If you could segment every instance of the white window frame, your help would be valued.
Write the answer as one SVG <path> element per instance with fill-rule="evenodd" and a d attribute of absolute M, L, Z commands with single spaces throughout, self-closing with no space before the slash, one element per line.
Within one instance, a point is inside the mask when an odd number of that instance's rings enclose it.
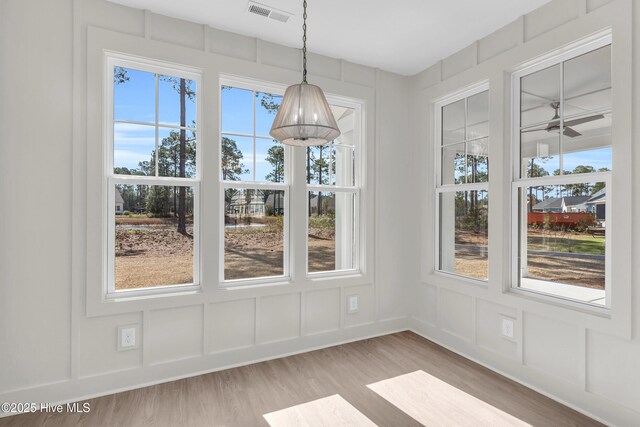
<path fill-rule="evenodd" d="M 612 172 L 602 172 L 527 178 L 521 178 L 520 137 L 520 82 L 523 77 L 560 63 L 560 127 L 562 128 L 564 120 L 573 116 L 564 117 L 563 111 L 564 89 L 564 62 L 579 56 L 612 44 L 612 33 L 608 31 L 589 40 L 580 43 L 568 49 L 547 55 L 545 58 L 526 65 L 513 72 L 511 76 L 512 104 L 511 111 L 512 147 L 511 217 L 511 272 L 510 291 L 529 295 L 533 294 L 542 299 L 551 302 L 559 302 L 577 308 L 588 308 L 596 311 L 609 310 L 611 305 L 612 236 L 610 223 L 612 216 Z M 526 251 L 526 239 L 521 243 L 520 209 L 518 193 L 520 189 L 535 186 L 573 184 L 587 182 L 604 182 L 607 189 L 607 202 L 604 215 L 607 219 L 607 235 L 605 241 L 605 304 L 592 304 L 588 302 L 520 286 L 519 256 L 524 246 Z M 613 111 L 613 104 L 610 109 L 583 112 L 579 115 L 589 113 L 607 113 Z M 560 132 L 559 146 L 561 155 L 563 136 Z M 560 154 L 559 165 L 560 171 L 563 171 L 563 160 Z M 527 129 L 544 123 L 528 124 Z M 560 286 L 572 286 L 565 284 L 556 284 Z"/>
<path fill-rule="evenodd" d="M 293 154 L 290 146 L 284 145 L 285 160 L 284 165 L 284 181 L 280 183 L 275 183 L 260 181 L 255 181 L 256 173 L 256 159 L 255 154 L 257 138 L 265 138 L 274 139 L 269 135 L 256 135 L 256 103 L 254 97 L 253 104 L 253 134 L 248 134 L 229 132 L 225 132 L 222 126 L 222 116 L 223 112 L 222 99 L 222 87 L 226 86 L 241 89 L 281 96 L 285 94 L 286 86 L 266 83 L 254 80 L 222 75 L 219 84 L 220 93 L 219 100 L 219 119 L 218 149 L 219 157 L 217 174 L 220 187 L 219 207 L 220 211 L 219 229 L 221 230 L 221 237 L 219 243 L 219 282 L 221 288 L 230 288 L 251 285 L 290 283 L 292 279 L 290 256 L 290 200 L 292 189 L 291 167 Z M 225 219 L 225 196 L 224 189 L 231 188 L 247 190 L 268 190 L 284 192 L 283 253 L 283 275 L 226 280 L 224 276 L 225 264 L 225 239 L 224 235 Z M 253 138 L 253 161 L 252 168 L 254 180 L 236 181 L 222 179 L 222 157 L 221 152 L 223 135 L 246 137 Z"/>
<path fill-rule="evenodd" d="M 303 184 L 306 194 L 304 206 L 308 206 L 309 191 L 338 192 L 354 193 L 354 268 L 308 273 L 308 211 L 304 209 L 305 239 L 304 251 L 306 277 L 310 280 L 317 279 L 347 277 L 361 275 L 363 271 L 361 236 L 362 172 L 364 158 L 362 145 L 363 127 L 363 103 L 349 98 L 326 94 L 327 101 L 331 105 L 354 109 L 354 139 L 357 138 L 354 149 L 355 162 L 354 179 L 355 186 L 320 185 L 300 183 L 295 183 L 293 165 L 295 154 L 293 147 L 285 145 L 284 183 L 275 183 L 256 181 L 223 181 L 221 173 L 222 169 L 222 156 L 219 155 L 218 168 L 220 214 L 219 228 L 222 236 L 219 243 L 219 280 L 220 288 L 230 288 L 248 286 L 290 284 L 294 281 L 293 267 L 290 247 L 293 236 L 291 230 L 291 216 L 293 208 L 291 198 L 293 194 L 297 194 L 301 184 Z M 224 188 L 251 189 L 261 189 L 285 192 L 284 239 L 284 274 L 279 276 L 225 280 L 224 275 L 224 208 Z M 224 86 L 283 96 L 287 86 L 234 76 L 221 75 L 219 81 L 220 90 Z M 227 132 L 222 129 L 222 97 L 219 96 L 219 112 L 218 153 L 221 153 L 221 139 L 223 135 L 250 137 L 254 139 L 254 151 L 256 138 L 272 138 L 268 135 L 255 135 L 256 120 L 255 103 L 253 109 L 254 133 L 250 134 Z M 255 179 L 255 162 L 253 171 Z"/>
<path fill-rule="evenodd" d="M 469 139 L 471 140 L 464 139 L 451 144 L 442 145 L 442 109 L 446 106 L 475 95 L 490 90 L 489 81 L 482 81 L 453 94 L 446 96 L 435 103 L 434 108 L 434 156 L 435 162 L 434 175 L 434 229 L 433 233 L 434 239 L 434 273 L 441 275 L 452 277 L 474 284 L 487 285 L 489 281 L 442 270 L 440 268 L 440 194 L 445 193 L 468 191 L 486 191 L 489 195 L 489 182 L 491 175 L 489 170 L 489 178 L 487 182 L 480 183 L 442 184 L 442 148 L 449 145 L 469 142 L 490 137 L 489 133 L 481 138 Z M 467 103 L 465 100 L 465 130 L 467 126 Z"/>
<path fill-rule="evenodd" d="M 200 70 L 186 66 L 142 58 L 114 52 L 104 51 L 105 103 L 104 116 L 104 134 L 103 193 L 106 199 L 107 214 L 103 216 L 103 241 L 108 244 L 103 261 L 105 299 L 115 299 L 200 290 L 200 280 L 200 187 L 202 163 L 201 159 L 200 134 L 202 118 L 201 96 L 197 93 L 201 91 L 202 81 Z M 156 151 L 157 153 L 159 127 L 181 129 L 179 125 L 164 124 L 158 122 L 158 80 L 156 76 L 155 123 L 147 123 L 123 120 L 114 120 L 114 94 L 113 71 L 115 67 L 120 67 L 192 80 L 196 82 L 196 128 L 185 126 L 185 130 L 196 131 L 196 172 L 193 178 L 150 176 L 118 175 L 114 174 L 114 123 L 125 123 L 151 125 L 155 127 Z M 193 188 L 194 206 L 194 215 L 193 282 L 189 284 L 166 285 L 126 290 L 115 290 L 115 210 L 111 208 L 115 203 L 115 194 L 113 190 L 117 184 L 136 185 L 181 186 Z M 156 174 L 158 169 L 156 156 Z"/>
<path fill-rule="evenodd" d="M 333 141 L 327 145 L 329 149 L 329 184 L 306 184 L 306 207 L 309 203 L 310 192 L 350 193 L 354 195 L 353 242 L 352 252 L 353 256 L 353 268 L 339 269 L 315 272 L 309 272 L 309 249 L 308 245 L 309 227 L 309 213 L 305 209 L 305 265 L 307 277 L 311 279 L 318 278 L 328 278 L 358 275 L 362 273 L 361 264 L 361 241 L 360 237 L 361 217 L 362 168 L 363 154 L 362 147 L 362 104 L 347 99 L 328 95 L 327 100 L 330 105 L 347 108 L 354 110 L 354 172 L 353 186 L 339 186 L 332 183 L 333 179 L 332 166 L 334 159 L 331 148 L 336 145 Z M 340 243 L 336 240 L 336 246 Z"/>

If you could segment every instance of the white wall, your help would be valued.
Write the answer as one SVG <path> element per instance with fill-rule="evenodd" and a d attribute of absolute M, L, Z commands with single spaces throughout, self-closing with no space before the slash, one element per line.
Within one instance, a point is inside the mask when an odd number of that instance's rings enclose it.
<path fill-rule="evenodd" d="M 408 328 L 408 292 L 417 273 L 415 258 L 401 256 L 406 242 L 417 238 L 392 206 L 413 196 L 392 162 L 375 164 L 375 158 L 404 159 L 397 147 L 409 140 L 409 79 L 342 60 L 310 54 L 310 80 L 321 82 L 338 95 L 362 93 L 368 101 L 366 148 L 369 152 L 367 183 L 370 203 L 366 211 L 370 260 L 366 279 L 326 280 L 311 287 L 304 284 L 205 293 L 180 299 L 178 304 L 123 304 L 110 315 L 87 307 L 87 289 L 100 289 L 100 283 L 87 271 L 88 251 L 100 236 L 89 213 L 101 197 L 92 190 L 92 151 L 100 141 L 93 136 L 100 125 L 93 113 L 100 101 L 91 87 L 97 76 L 88 74 L 91 64 L 90 32 L 109 42 L 130 41 L 131 51 L 140 46 L 159 56 L 172 52 L 184 58 L 220 64 L 220 70 L 280 83 L 299 80 L 300 51 L 99 0 L 5 0 L 1 1 L 1 109 L 0 180 L 3 199 L 12 202 L 0 204 L 0 401 L 65 401 L 148 384 Z M 141 324 L 141 346 L 137 351 L 116 351 L 116 327 L 134 323 Z M 355 293 L 360 295 L 360 308 L 357 314 L 346 314 L 346 296 Z M 215 146 L 217 124 L 205 119 L 206 139 Z M 209 117 L 218 117 L 217 106 L 204 105 Z M 203 182 L 203 190 L 217 187 Z M 218 283 L 204 283 L 205 287 L 215 288 Z M 209 277 L 218 277 L 217 272 L 206 271 Z M 390 195 L 388 199 L 377 197 L 380 192 Z M 204 83 L 217 86 L 217 78 Z"/>
<path fill-rule="evenodd" d="M 24 388 L 62 381 L 69 379 L 71 354 L 71 219 L 69 209 L 71 205 L 72 75 L 72 16 L 69 2 L 63 3 L 43 2 L 36 8 L 31 5 L 2 1 L 0 14 L 2 41 L 0 67 L 1 101 L 0 185 L 2 197 L 12 202 L 0 205 L 0 387 L 4 392 L 17 387 Z"/>
<path fill-rule="evenodd" d="M 640 120 L 637 102 L 640 98 L 638 61 L 640 57 L 640 34 L 631 28 L 640 25 L 640 9 L 634 0 L 554 0 L 433 66 L 413 78 L 413 104 L 416 139 L 421 145 L 422 158 L 430 165 L 433 160 L 432 100 L 486 79 L 490 82 L 491 136 L 490 148 L 491 168 L 489 229 L 490 279 L 487 286 L 468 283 L 433 273 L 433 205 L 429 195 L 433 194 L 433 173 L 423 174 L 421 193 L 428 195 L 422 206 L 423 232 L 422 258 L 424 266 L 412 311 L 411 328 L 424 336 L 610 424 L 640 426 L 640 339 L 637 333 L 640 323 L 640 286 L 637 281 L 639 266 L 633 262 L 639 248 L 640 230 L 636 225 L 640 200 L 636 195 L 640 187 L 639 174 L 628 174 L 640 158 L 640 150 L 633 149 L 633 160 L 625 145 L 640 138 L 639 129 L 631 124 Z M 609 26 L 613 27 L 614 110 L 617 102 L 614 136 L 614 175 L 625 176 L 613 188 L 622 196 L 615 199 L 618 212 L 628 216 L 621 231 L 616 232 L 613 251 L 618 277 L 613 283 L 614 300 L 618 296 L 611 319 L 561 307 L 509 292 L 510 150 L 510 71 L 524 62 Z M 516 318 L 516 340 L 510 341 L 499 337 L 499 315 Z"/>
<path fill-rule="evenodd" d="M 372 94 L 366 144 L 375 152 L 369 183 L 374 185 L 373 281 L 351 286 L 340 282 L 326 288 L 246 290 L 223 298 L 191 299 L 179 306 L 135 309 L 120 314 L 87 316 L 86 289 L 99 284 L 87 280 L 87 244 L 95 241 L 94 229 L 87 229 L 87 184 L 88 112 L 96 100 L 88 98 L 87 34 L 90 28 L 102 28 L 143 41 L 166 42 L 167 49 L 179 50 L 186 57 L 208 51 L 268 78 L 283 79 L 299 69 L 299 54 L 289 48 L 97 0 L 3 0 L 0 4 L 0 136 L 0 181 L 2 200 L 0 210 L 0 401 L 62 401 L 92 396 L 378 334 L 409 328 L 612 424 L 640 425 L 640 342 L 638 338 L 640 290 L 633 281 L 633 339 L 619 337 L 571 315 L 566 318 L 522 298 L 503 294 L 508 252 L 502 246 L 491 246 L 491 280 L 487 290 L 434 277 L 426 272 L 431 257 L 430 184 L 428 100 L 432 97 L 492 75 L 492 105 L 508 105 L 504 58 L 526 58 L 530 48 L 549 44 L 556 34 L 579 34 L 586 26 L 604 24 L 612 6 L 628 4 L 629 0 L 557 0 L 508 25 L 411 79 L 336 59 L 312 55 L 310 69 L 331 87 L 360 87 Z M 116 352 L 116 326 L 131 323 L 142 325 L 142 345 L 138 351 Z M 509 160 L 496 146 L 505 142 L 502 121 L 492 124 L 492 168 Z M 497 333 L 500 313 L 517 319 L 516 342 L 502 340 Z M 633 99 L 640 99 L 638 72 L 640 41 L 633 33 Z M 362 296 L 360 314 L 349 317 L 344 306 L 345 295 L 356 291 Z M 630 225 L 634 255 L 640 250 L 640 229 Z M 493 197 L 492 208 L 501 220 L 509 206 Z M 490 220 L 490 237 L 503 235 L 503 222 Z M 640 197 L 632 198 L 635 219 L 640 208 Z M 640 25 L 640 9 L 633 8 L 633 24 Z M 497 182 L 490 185 L 504 192 L 508 185 Z M 640 188 L 639 175 L 634 174 L 633 188 Z M 640 120 L 634 101 L 633 122 Z M 423 224 L 422 238 L 415 224 Z M 634 264 L 634 280 L 640 266 Z M 639 130 L 633 127 L 634 141 Z"/>

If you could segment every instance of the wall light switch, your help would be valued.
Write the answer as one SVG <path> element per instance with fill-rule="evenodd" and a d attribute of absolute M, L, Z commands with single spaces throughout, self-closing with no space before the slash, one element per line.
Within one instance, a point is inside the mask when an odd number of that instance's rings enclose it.
<path fill-rule="evenodd" d="M 501 336 L 506 339 L 513 340 L 515 339 L 515 319 L 505 316 L 500 316 Z"/>
<path fill-rule="evenodd" d="M 349 296 L 348 297 L 348 308 L 347 313 L 350 314 L 356 313 L 358 311 L 359 305 L 358 295 L 351 295 Z"/>
<path fill-rule="evenodd" d="M 135 349 L 139 347 L 138 342 L 138 333 L 139 325 L 135 324 L 133 325 L 126 325 L 118 327 L 118 340 L 117 347 L 118 351 L 123 351 L 128 350 Z"/>

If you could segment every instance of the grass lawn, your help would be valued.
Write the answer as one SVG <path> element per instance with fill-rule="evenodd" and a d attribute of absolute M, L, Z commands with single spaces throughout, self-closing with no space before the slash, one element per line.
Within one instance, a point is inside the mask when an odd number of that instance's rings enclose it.
<path fill-rule="evenodd" d="M 594 237 L 588 233 L 567 232 L 554 234 L 541 232 L 536 230 L 529 230 L 527 239 L 528 243 L 528 249 L 555 252 L 564 252 L 584 254 L 601 255 L 605 255 L 605 237 Z"/>

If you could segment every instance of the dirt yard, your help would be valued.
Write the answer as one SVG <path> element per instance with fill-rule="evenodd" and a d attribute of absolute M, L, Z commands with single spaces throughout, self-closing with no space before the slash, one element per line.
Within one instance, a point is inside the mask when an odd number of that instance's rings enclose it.
<path fill-rule="evenodd" d="M 487 246 L 488 242 L 488 237 L 486 231 L 484 232 L 481 231 L 477 233 L 472 230 L 463 230 L 457 229 L 455 235 L 455 244 L 464 244 L 480 246 Z"/>
<path fill-rule="evenodd" d="M 533 255 L 528 256 L 529 278 L 538 279 L 599 289 L 605 289 L 605 279 L 604 262 L 599 260 L 568 257 Z"/>
<path fill-rule="evenodd" d="M 530 255 L 528 259 L 529 269 L 529 278 L 599 289 L 604 289 L 604 264 L 598 260 L 556 257 L 552 256 Z M 456 254 L 455 273 L 487 281 L 488 275 L 488 267 L 487 258 L 480 255 L 476 252 L 472 252 L 464 249 L 457 249 Z"/>
<path fill-rule="evenodd" d="M 135 218 L 117 217 L 116 222 L 116 289 L 120 290 L 174 284 L 192 283 L 193 279 L 193 250 L 192 225 L 188 224 L 189 237 L 176 232 L 177 223 L 173 218 L 162 219 L 152 218 Z M 225 228 L 225 279 L 230 280 L 283 275 L 283 236 L 282 227 L 272 217 L 253 220 L 250 224 L 239 223 Z M 335 266 L 335 236 L 333 230 L 311 228 L 309 239 L 309 267 L 311 272 L 333 270 Z"/>
<path fill-rule="evenodd" d="M 192 225 L 188 225 L 188 236 L 177 233 L 175 219 L 137 218 L 118 217 L 116 221 L 116 290 L 131 289 L 154 286 L 189 283 L 193 282 L 193 250 Z M 225 279 L 230 280 L 283 275 L 283 238 L 282 227 L 277 224 L 273 217 L 251 222 L 251 226 L 238 225 L 225 228 Z M 604 264 L 597 259 L 529 254 L 529 277 L 538 279 L 604 289 Z M 456 254 L 455 273 L 484 280 L 488 279 L 488 265 L 486 253 L 487 238 L 485 234 L 459 230 L 456 234 Z M 309 228 L 309 272 L 328 271 L 335 269 L 335 235 L 333 229 L 321 228 Z"/>
<path fill-rule="evenodd" d="M 334 230 L 330 230 L 317 228 L 310 228 L 309 231 L 308 243 L 309 272 L 315 272 L 330 271 L 335 269 L 335 234 Z"/>
<path fill-rule="evenodd" d="M 173 218 L 164 219 L 152 218 L 123 218 L 116 218 L 116 246 L 115 250 L 116 290 L 131 289 L 154 286 L 191 283 L 193 279 L 193 250 L 192 225 L 188 224 L 187 230 L 188 236 L 182 235 L 176 231 L 177 223 Z"/>
<path fill-rule="evenodd" d="M 225 267 L 224 276 L 226 280 L 231 280 L 283 275 L 283 246 L 284 238 L 282 227 L 272 223 L 254 223 L 249 226 L 241 224 L 237 226 L 225 227 Z"/>
<path fill-rule="evenodd" d="M 488 258 L 486 255 L 486 251 L 484 254 L 470 248 L 457 248 L 455 255 L 455 273 L 458 274 L 482 280 L 488 280 Z"/>

